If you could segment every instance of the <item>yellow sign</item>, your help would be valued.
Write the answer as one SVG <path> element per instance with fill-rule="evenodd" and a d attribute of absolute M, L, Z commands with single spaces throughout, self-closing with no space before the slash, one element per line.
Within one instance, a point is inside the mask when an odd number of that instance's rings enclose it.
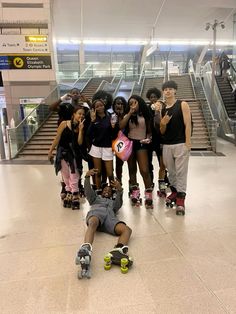
<path fill-rule="evenodd" d="M 13 63 L 16 68 L 22 68 L 24 66 L 24 62 L 22 58 L 18 57 L 17 57 L 13 59 Z"/>
<path fill-rule="evenodd" d="M 25 41 L 28 42 L 34 43 L 47 42 L 47 36 L 44 36 L 37 35 L 33 36 L 25 36 Z"/>

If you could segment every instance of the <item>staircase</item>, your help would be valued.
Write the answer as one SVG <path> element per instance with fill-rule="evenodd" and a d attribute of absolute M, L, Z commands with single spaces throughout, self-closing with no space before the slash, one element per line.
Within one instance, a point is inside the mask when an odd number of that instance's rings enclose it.
<path fill-rule="evenodd" d="M 16 158 L 20 160 L 36 161 L 34 160 L 46 161 L 47 159 L 48 152 L 54 138 L 55 138 L 57 129 L 58 113 L 53 113 L 48 119 L 36 132 Z M 100 84 L 101 84 L 102 80 L 111 81 L 111 77 L 104 77 L 102 78 L 92 78 L 82 92 L 84 94 L 91 100 L 94 93 L 95 93 Z"/>
<path fill-rule="evenodd" d="M 105 77 L 99 78 L 95 77 L 97 78 L 92 78 L 89 82 L 81 92 L 83 94 L 89 99 L 92 99 L 93 96 L 97 90 L 103 80 L 108 81 L 106 82 L 111 82 L 112 78 L 113 77 Z"/>
<path fill-rule="evenodd" d="M 195 97 L 191 82 L 189 74 L 183 74 L 185 75 L 177 76 L 172 76 L 171 75 L 170 80 L 174 80 L 177 83 L 178 87 L 176 97 L 177 99 L 184 100 L 188 101 L 189 100 L 195 99 Z"/>
<path fill-rule="evenodd" d="M 235 120 L 236 118 L 236 101 L 233 94 L 232 93 L 232 88 L 228 79 L 225 82 L 223 77 L 215 76 L 215 77 L 217 84 L 219 90 L 227 113 L 229 118 Z"/>
<path fill-rule="evenodd" d="M 155 87 L 159 89 L 161 92 L 163 81 L 163 77 L 160 77 L 156 78 L 145 78 L 145 79 L 142 92 L 141 95 L 141 96 L 145 101 L 149 100 L 146 98 L 146 94 L 149 89 Z"/>
<path fill-rule="evenodd" d="M 188 102 L 192 116 L 193 126 L 191 141 L 192 146 L 191 150 L 211 150 L 211 145 L 207 128 L 204 117 L 202 111 L 200 102 L 196 100 L 189 100 Z"/>
<path fill-rule="evenodd" d="M 169 80 L 173 80 L 177 83 L 178 87 L 176 98 L 182 100 L 186 100 L 189 104 L 192 116 L 193 126 L 192 139 L 191 137 L 192 146 L 192 150 L 211 150 L 211 146 L 207 128 L 201 107 L 200 102 L 196 100 L 193 89 L 191 81 L 189 74 L 186 74 L 181 76 L 171 76 Z M 161 89 L 163 82 L 163 78 L 146 78 L 144 84 L 142 94 L 142 98 L 146 100 L 146 94 L 148 89 L 154 87 Z"/>
<path fill-rule="evenodd" d="M 49 118 L 43 125 L 41 128 L 39 128 L 30 140 L 25 146 L 23 150 L 18 154 L 17 159 L 24 160 L 45 160 L 46 162 L 47 158 L 48 152 L 54 138 L 55 138 L 56 134 L 57 127 L 58 115 L 57 113 L 52 113 L 52 114 Z"/>

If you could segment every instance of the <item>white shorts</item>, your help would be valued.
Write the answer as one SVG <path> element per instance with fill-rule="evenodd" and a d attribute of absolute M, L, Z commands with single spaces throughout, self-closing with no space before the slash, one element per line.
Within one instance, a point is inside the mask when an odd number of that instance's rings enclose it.
<path fill-rule="evenodd" d="M 99 147 L 92 145 L 90 150 L 89 155 L 96 158 L 100 158 L 105 161 L 113 160 L 113 152 L 111 147 Z"/>

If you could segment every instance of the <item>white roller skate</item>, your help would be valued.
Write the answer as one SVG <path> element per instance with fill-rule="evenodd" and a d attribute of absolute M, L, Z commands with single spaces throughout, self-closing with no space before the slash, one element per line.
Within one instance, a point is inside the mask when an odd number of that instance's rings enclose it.
<path fill-rule="evenodd" d="M 152 193 L 153 189 L 151 188 L 149 188 L 145 190 L 145 205 L 146 209 L 153 209 L 153 197 Z"/>
<path fill-rule="evenodd" d="M 85 243 L 83 244 L 82 244 L 77 254 L 75 261 L 76 265 L 80 265 L 81 266 L 81 270 L 78 271 L 78 278 L 81 279 L 85 277 L 89 279 L 91 278 L 91 272 L 90 267 L 91 261 L 92 245 L 89 243 Z"/>

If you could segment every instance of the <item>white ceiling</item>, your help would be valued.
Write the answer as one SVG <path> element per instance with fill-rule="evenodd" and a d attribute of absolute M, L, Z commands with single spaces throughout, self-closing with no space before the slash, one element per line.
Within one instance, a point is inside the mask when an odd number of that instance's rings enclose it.
<path fill-rule="evenodd" d="M 225 21 L 226 28 L 223 31 L 219 26 L 217 29 L 217 40 L 222 41 L 232 41 L 234 36 L 236 41 L 236 29 L 233 36 L 233 14 L 236 13 L 236 0 L 66 0 L 53 0 L 53 21 L 55 35 L 56 39 L 96 39 L 109 40 L 113 39 L 117 40 L 122 39 L 133 40 L 138 39 L 149 40 L 152 35 L 152 31 L 154 28 L 154 40 L 165 40 L 169 39 L 174 40 L 212 40 L 212 31 L 205 31 L 205 25 L 207 21 L 213 23 L 216 18 L 219 21 Z"/>

